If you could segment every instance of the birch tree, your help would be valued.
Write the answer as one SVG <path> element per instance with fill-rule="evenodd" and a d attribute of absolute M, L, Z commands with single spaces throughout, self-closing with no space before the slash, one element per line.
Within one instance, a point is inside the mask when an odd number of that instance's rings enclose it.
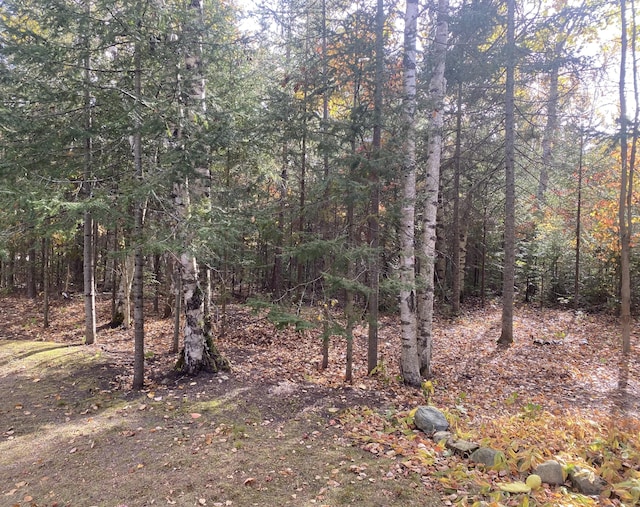
<path fill-rule="evenodd" d="M 403 133 L 405 137 L 401 179 L 402 195 L 400 226 L 400 274 L 401 286 L 399 303 L 401 324 L 401 373 L 406 384 L 419 387 L 421 381 L 417 339 L 417 305 L 415 271 L 415 214 L 416 192 L 416 133 L 415 122 L 416 100 L 416 47 L 418 8 L 418 0 L 407 0 L 406 4 L 404 34 L 403 84 Z"/>
<path fill-rule="evenodd" d="M 448 0 L 439 0 L 433 51 L 433 71 L 428 88 L 430 109 L 427 113 L 429 118 L 426 171 L 426 183 L 422 229 L 422 245 L 421 282 L 423 289 L 420 293 L 418 340 L 418 349 L 421 374 L 427 377 L 431 375 L 432 329 L 435 290 L 434 283 L 435 266 L 436 222 L 441 158 L 443 142 L 444 102 L 446 89 L 445 66 L 448 37 L 448 16 L 449 4 Z"/>
<path fill-rule="evenodd" d="M 229 362 L 220 355 L 212 340 L 204 309 L 204 292 L 200 284 L 197 258 L 192 249 L 194 234 L 189 232 L 188 223 L 192 215 L 192 195 L 195 201 L 205 201 L 205 208 L 210 198 L 210 175 L 202 144 L 195 142 L 200 129 L 198 123 L 206 114 L 205 97 L 205 78 L 202 55 L 203 5 L 201 0 L 190 0 L 185 27 L 185 36 L 194 38 L 186 46 L 186 54 L 184 62 L 184 79 L 179 81 L 185 88 L 181 126 L 177 134 L 181 155 L 180 162 L 184 164 L 183 178 L 174 184 L 173 196 L 176 214 L 186 233 L 182 235 L 183 249 L 178 253 L 181 281 L 184 317 L 184 346 L 179 363 L 179 368 L 188 374 L 197 374 L 200 370 L 216 371 L 229 368 Z M 184 122 L 189 122 L 189 133 L 185 133 Z M 194 153 L 187 153 L 186 143 Z"/>

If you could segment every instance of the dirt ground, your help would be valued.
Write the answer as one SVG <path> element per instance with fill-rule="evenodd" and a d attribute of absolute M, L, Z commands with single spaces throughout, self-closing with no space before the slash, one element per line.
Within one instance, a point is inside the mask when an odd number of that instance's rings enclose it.
<path fill-rule="evenodd" d="M 393 461 L 363 451 L 344 436 L 337 417 L 342 409 L 359 404 L 380 405 L 375 392 L 347 386 L 329 387 L 305 380 L 305 372 L 285 373 L 275 357 L 254 367 L 258 354 L 231 339 L 219 345 L 234 366 L 230 373 L 192 378 L 175 375 L 171 367 L 176 358 L 168 353 L 173 323 L 150 317 L 148 326 L 147 389 L 139 393 L 130 391 L 132 345 L 129 331 L 104 327 L 108 319 L 108 303 L 99 303 L 101 328 L 96 345 L 81 346 L 82 325 L 81 302 L 55 302 L 51 329 L 42 329 L 37 305 L 21 298 L 0 299 L 0 447 L 0 505 L 49 507 L 78 506 L 131 507 L 157 505 L 197 506 L 308 505 L 347 506 L 440 505 L 437 495 L 430 499 L 416 475 L 388 478 L 386 474 Z M 252 318 L 244 313 L 237 318 Z"/>
<path fill-rule="evenodd" d="M 332 339 L 330 368 L 319 372 L 320 345 L 316 332 L 277 331 L 265 318 L 237 305 L 229 309 L 227 335 L 218 340 L 219 349 L 232 363 L 232 372 L 191 378 L 177 375 L 172 368 L 176 358 L 169 353 L 174 324 L 147 311 L 146 336 L 146 389 L 132 393 L 132 330 L 108 328 L 110 302 L 100 299 L 97 344 L 82 346 L 82 300 L 53 301 L 51 328 L 43 329 L 39 302 L 12 296 L 0 299 L 0 505 L 49 507 L 76 506 L 132 507 L 156 505 L 202 506 L 365 506 L 450 505 L 461 500 L 469 488 L 447 484 L 451 462 L 437 462 L 439 476 L 400 462 L 401 442 L 397 440 L 378 451 L 371 447 L 382 437 L 368 437 L 368 447 L 354 438 L 354 429 L 368 435 L 370 428 L 345 422 L 353 408 L 369 407 L 383 419 L 426 402 L 422 392 L 404 387 L 398 380 L 399 330 L 394 316 L 383 317 L 380 329 L 380 370 L 374 378 L 365 375 L 366 328 L 358 326 L 355 331 L 354 383 L 344 384 L 344 343 L 338 338 Z M 495 340 L 499 333 L 499 307 L 471 311 L 455 321 L 439 319 L 435 331 L 433 395 L 429 401 L 443 408 L 452 408 L 461 431 L 492 433 L 491 421 L 512 420 L 535 411 L 559 418 L 590 421 L 603 427 L 612 421 L 637 420 L 640 409 L 640 365 L 637 336 L 633 334 L 634 353 L 623 362 L 619 357 L 615 319 L 552 310 L 518 309 L 515 325 L 516 343 L 506 351 L 495 350 Z M 550 447 L 557 445 L 550 434 Z"/>

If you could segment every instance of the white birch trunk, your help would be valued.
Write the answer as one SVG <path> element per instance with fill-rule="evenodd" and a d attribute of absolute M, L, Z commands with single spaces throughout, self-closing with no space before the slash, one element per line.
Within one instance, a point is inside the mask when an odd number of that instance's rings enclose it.
<path fill-rule="evenodd" d="M 405 131 L 404 157 L 402 171 L 402 203 L 400 225 L 400 274 L 401 286 L 399 303 L 401 323 L 401 372 L 404 382 L 413 386 L 420 386 L 421 380 L 417 341 L 416 297 L 415 276 L 415 221 L 416 175 L 415 117 L 416 101 L 416 46 L 418 7 L 418 0 L 407 0 L 406 4 L 404 38 L 404 60 L 403 64 L 404 90 L 403 118 Z"/>
<path fill-rule="evenodd" d="M 206 323 L 205 306 L 205 296 L 200 283 L 197 258 L 190 249 L 192 234 L 187 232 L 183 240 L 183 249 L 179 255 L 184 317 L 184 349 L 178 365 L 185 373 L 193 375 L 202 370 L 213 371 L 230 368 L 228 361 L 220 355 L 214 345 Z M 199 35 L 203 29 L 203 6 L 201 0 L 191 0 L 192 17 L 186 30 L 193 30 L 197 35 L 198 42 L 191 47 L 185 58 L 185 70 L 188 77 L 188 103 L 185 108 L 187 120 L 193 122 L 206 113 L 205 100 L 205 81 L 202 57 L 202 43 Z M 203 200 L 206 206 L 210 207 L 210 173 L 205 159 L 194 162 L 192 183 L 188 178 L 174 185 L 174 201 L 178 219 L 185 224 L 191 215 L 191 195 L 199 203 Z"/>
<path fill-rule="evenodd" d="M 447 21 L 449 6 L 448 0 L 439 0 L 436 31 L 433 52 L 434 69 L 429 85 L 430 103 L 432 107 L 429 115 L 430 121 L 428 134 L 426 174 L 426 183 L 422 229 L 422 247 L 421 286 L 425 288 L 421 293 L 421 299 L 419 307 L 419 332 L 417 342 L 421 375 L 428 377 L 431 373 L 432 333 L 434 298 L 434 285 L 436 230 L 441 157 L 443 140 L 442 136 L 446 82 L 444 75 L 446 53 L 448 41 L 448 25 Z"/>

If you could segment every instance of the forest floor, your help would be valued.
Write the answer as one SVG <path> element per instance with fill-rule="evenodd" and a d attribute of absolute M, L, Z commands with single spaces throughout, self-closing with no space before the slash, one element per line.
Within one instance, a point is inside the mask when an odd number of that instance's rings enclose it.
<path fill-rule="evenodd" d="M 132 330 L 109 329 L 110 302 L 99 300 L 97 344 L 83 346 L 83 301 L 53 301 L 51 326 L 44 330 L 38 302 L 15 297 L 2 297 L 0 305 L 0 505 L 51 507 L 74 506 L 134 507 L 156 505 L 199 506 L 290 506 L 593 505 L 635 505 L 640 486 L 640 342 L 634 328 L 632 355 L 621 358 L 618 324 L 613 317 L 521 306 L 516 310 L 514 346 L 497 350 L 495 343 L 500 331 L 500 309 L 496 304 L 466 312 L 456 320 L 437 319 L 434 334 L 432 394 L 403 386 L 398 379 L 399 327 L 395 316 L 383 317 L 380 324 L 380 366 L 374 376 L 366 376 L 366 327 L 355 327 L 354 382 L 344 383 L 345 346 L 342 338 L 332 338 L 329 368 L 319 372 L 320 344 L 317 331 L 277 330 L 265 317 L 237 304 L 228 307 L 228 334 L 217 342 L 220 350 L 232 363 L 232 372 L 186 378 L 173 372 L 176 357 L 169 353 L 174 323 L 146 313 L 146 389 L 132 392 Z M 456 436 L 504 451 L 507 462 L 493 471 L 473 464 L 416 431 L 409 411 L 428 402 L 445 412 Z M 499 485 L 524 479 L 537 464 L 552 457 L 567 466 L 588 466 L 608 482 L 604 497 L 594 498 L 576 494 L 569 486 L 544 487 L 525 495 L 504 492 Z M 309 310 L 308 319 L 317 319 L 323 312 Z"/>

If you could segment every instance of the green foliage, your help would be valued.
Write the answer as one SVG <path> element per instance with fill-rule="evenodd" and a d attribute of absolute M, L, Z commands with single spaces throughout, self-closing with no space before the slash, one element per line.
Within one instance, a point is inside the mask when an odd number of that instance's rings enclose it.
<path fill-rule="evenodd" d="M 247 304 L 257 313 L 266 311 L 266 317 L 276 328 L 280 330 L 292 327 L 298 332 L 316 328 L 316 323 L 301 317 L 300 315 L 285 310 L 282 306 L 259 299 L 254 299 L 247 300 Z"/>

